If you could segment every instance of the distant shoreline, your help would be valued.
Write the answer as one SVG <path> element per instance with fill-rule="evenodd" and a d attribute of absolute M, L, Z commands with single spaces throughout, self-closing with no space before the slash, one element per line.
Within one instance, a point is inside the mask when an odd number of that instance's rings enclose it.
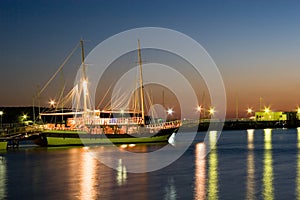
<path fill-rule="evenodd" d="M 300 120 L 278 121 L 265 121 L 245 120 L 239 119 L 241 120 L 228 120 L 224 122 L 223 130 L 241 130 L 254 129 L 277 128 L 295 128 L 300 127 Z M 33 120 L 33 110 L 35 110 L 35 115 L 37 116 L 39 110 L 43 112 L 51 109 L 47 107 L 33 107 L 25 106 L 23 107 L 0 107 L 0 110 L 3 111 L 2 122 L 3 125 L 8 124 L 21 124 L 20 117 L 25 114 L 28 116 L 28 120 Z M 189 130 L 197 128 L 198 131 L 207 131 L 210 125 L 212 131 L 216 127 L 220 127 L 220 122 L 214 121 L 210 122 L 208 121 L 200 121 L 200 123 L 195 122 L 193 123 L 188 123 L 183 125 L 182 130 Z"/>

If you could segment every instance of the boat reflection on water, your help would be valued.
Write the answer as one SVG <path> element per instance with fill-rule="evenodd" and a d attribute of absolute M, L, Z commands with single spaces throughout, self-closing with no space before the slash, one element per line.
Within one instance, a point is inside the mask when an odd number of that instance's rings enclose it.
<path fill-rule="evenodd" d="M 253 153 L 254 145 L 254 129 L 248 129 L 247 132 L 248 149 L 247 164 L 247 199 L 255 199 L 255 172 L 254 151 Z"/>
<path fill-rule="evenodd" d="M 206 170 L 205 145 L 204 143 L 198 143 L 197 145 L 196 143 L 195 156 L 195 195 L 195 199 L 205 199 L 206 195 Z"/>
<path fill-rule="evenodd" d="M 273 178 L 273 168 L 272 149 L 272 129 L 264 129 L 264 157 L 263 166 L 264 164 L 263 171 L 263 195 L 264 199 L 269 199 L 267 200 L 274 199 L 274 195 Z"/>

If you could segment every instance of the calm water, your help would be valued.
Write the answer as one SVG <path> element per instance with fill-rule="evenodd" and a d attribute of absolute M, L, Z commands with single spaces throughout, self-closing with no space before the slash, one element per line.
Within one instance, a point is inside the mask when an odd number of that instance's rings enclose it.
<path fill-rule="evenodd" d="M 67 148 L 24 148 L 14 151 L 0 152 L 0 199 L 294 199 L 300 197 L 300 133 L 295 129 L 267 129 L 269 130 L 241 131 L 223 131 L 216 147 L 204 159 L 200 159 L 199 152 L 203 139 L 204 132 L 198 134 L 195 141 L 180 159 L 167 167 L 155 172 L 139 174 L 134 174 L 121 170 L 117 171 L 109 168 L 90 156 L 86 149 L 81 147 Z M 152 146 L 145 146 L 146 149 Z"/>

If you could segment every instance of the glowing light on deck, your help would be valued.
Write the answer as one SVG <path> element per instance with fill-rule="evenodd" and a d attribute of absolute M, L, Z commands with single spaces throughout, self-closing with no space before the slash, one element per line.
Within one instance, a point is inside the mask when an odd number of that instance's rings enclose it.
<path fill-rule="evenodd" d="M 56 103 L 55 100 L 51 99 L 49 102 L 49 103 L 52 108 L 55 104 Z"/>
<path fill-rule="evenodd" d="M 172 115 L 174 111 L 172 110 L 174 109 L 170 108 L 167 110 L 168 115 Z"/>

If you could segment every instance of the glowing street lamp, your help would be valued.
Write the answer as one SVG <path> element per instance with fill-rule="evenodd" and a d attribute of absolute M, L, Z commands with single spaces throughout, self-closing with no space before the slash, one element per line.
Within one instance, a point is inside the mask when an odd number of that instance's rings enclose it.
<path fill-rule="evenodd" d="M 197 112 L 199 112 L 199 121 L 201 118 L 201 114 L 202 110 L 204 110 L 204 108 L 202 108 L 201 104 L 200 106 L 197 106 L 196 110 L 197 108 Z"/>
<path fill-rule="evenodd" d="M 22 116 L 23 121 L 24 120 L 26 120 L 28 116 L 25 114 Z"/>
<path fill-rule="evenodd" d="M 49 103 L 51 105 L 49 106 L 53 108 L 56 102 L 54 100 L 50 100 Z"/>
<path fill-rule="evenodd" d="M 264 107 L 265 118 L 266 116 L 267 120 L 270 120 L 271 118 L 270 111 L 271 113 L 270 107 Z"/>
<path fill-rule="evenodd" d="M 2 117 L 4 113 L 3 111 L 0 111 L 0 115 L 1 119 L 0 117 L 1 121 L 1 129 L 2 127 Z"/>
<path fill-rule="evenodd" d="M 253 110 L 252 108 L 248 108 L 247 110 L 247 114 L 252 114 Z"/>
<path fill-rule="evenodd" d="M 215 113 L 216 112 L 214 107 L 210 107 L 210 109 L 208 111 L 211 116 L 213 116 Z"/>
<path fill-rule="evenodd" d="M 203 110 L 202 106 L 200 105 L 201 106 L 197 106 L 197 111 L 200 112 Z"/>
<path fill-rule="evenodd" d="M 270 107 L 265 107 L 264 110 L 265 113 L 269 113 L 270 111 Z"/>

